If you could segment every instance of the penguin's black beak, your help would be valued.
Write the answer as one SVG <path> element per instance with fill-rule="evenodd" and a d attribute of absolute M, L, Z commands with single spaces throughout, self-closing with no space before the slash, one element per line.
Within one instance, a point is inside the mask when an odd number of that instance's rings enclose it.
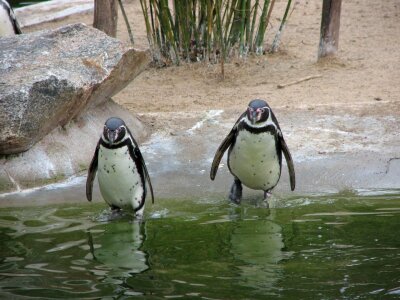
<path fill-rule="evenodd" d="M 109 130 L 108 133 L 108 139 L 111 145 L 112 144 L 113 144 L 116 139 L 117 135 L 117 132 L 115 131 Z"/>
<path fill-rule="evenodd" d="M 250 115 L 250 120 L 252 124 L 252 125 L 256 124 L 257 120 L 257 110 L 256 112 L 255 110 L 251 112 Z"/>

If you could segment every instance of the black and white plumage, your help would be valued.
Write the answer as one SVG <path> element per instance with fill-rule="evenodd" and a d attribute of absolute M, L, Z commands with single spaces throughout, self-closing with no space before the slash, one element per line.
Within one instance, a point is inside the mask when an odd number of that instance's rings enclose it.
<path fill-rule="evenodd" d="M 214 180 L 221 160 L 225 152 L 229 147 L 228 156 L 228 167 L 231 173 L 234 177 L 234 181 L 229 196 L 231 200 L 236 203 L 240 203 L 242 195 L 242 184 L 252 189 L 264 191 L 264 199 L 268 198 L 268 193 L 276 186 L 281 176 L 282 155 L 282 151 L 287 162 L 290 178 L 291 191 L 295 190 L 295 174 L 293 161 L 287 145 L 284 139 L 277 120 L 270 107 L 264 100 L 256 99 L 250 102 L 248 108 L 239 118 L 228 135 L 223 141 L 217 150 L 213 161 L 210 173 L 210 178 Z"/>
<path fill-rule="evenodd" d="M 9 4 L 6 0 L 0 0 L 0 37 L 5 36 L 11 36 L 16 34 L 20 34 L 22 33 L 14 12 L 10 5 Z"/>
<path fill-rule="evenodd" d="M 105 123 L 103 133 L 98 143 L 88 171 L 88 175 L 86 185 L 86 195 L 88 200 L 92 201 L 92 196 L 93 182 L 97 173 L 100 191 L 104 199 L 112 209 L 125 209 L 129 211 L 133 211 L 137 216 L 141 216 L 143 212 L 147 190 L 147 183 L 150 190 L 153 204 L 154 202 L 154 196 L 151 181 L 143 158 L 139 148 L 129 129 L 121 118 L 111 117 Z"/>

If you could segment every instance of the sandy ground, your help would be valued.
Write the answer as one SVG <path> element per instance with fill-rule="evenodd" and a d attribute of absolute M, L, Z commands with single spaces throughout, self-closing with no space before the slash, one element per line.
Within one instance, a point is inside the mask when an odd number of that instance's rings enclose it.
<path fill-rule="evenodd" d="M 226 78 L 221 80 L 219 65 L 213 65 L 205 63 L 185 64 L 181 66 L 158 69 L 149 68 L 113 99 L 126 106 L 133 112 L 140 113 L 147 112 L 202 111 L 212 109 L 230 109 L 242 111 L 251 98 L 265 98 L 273 108 L 284 108 L 292 111 L 302 109 L 327 111 L 340 111 L 364 114 L 384 114 L 388 111 L 399 113 L 400 77 L 400 48 L 400 4 L 397 0 L 377 1 L 372 0 L 358 1 L 343 1 L 340 33 L 339 50 L 335 58 L 317 62 L 321 9 L 321 0 L 297 1 L 284 31 L 280 51 L 275 55 L 253 56 L 246 59 L 234 59 L 226 65 Z M 139 0 L 125 1 L 126 9 L 133 28 L 136 48 L 147 48 L 147 43 Z M 267 32 L 266 47 L 270 44 L 274 36 L 284 9 L 285 1 L 277 1 L 271 18 L 272 22 Z M 58 22 L 48 23 L 28 29 L 33 30 L 44 28 L 58 27 L 62 24 L 76 22 L 92 23 L 92 14 L 81 16 L 73 16 Z M 117 37 L 129 43 L 127 31 L 120 13 Z M 278 84 L 284 84 L 314 75 L 322 76 L 317 78 L 281 89 L 276 88 Z"/>
<path fill-rule="evenodd" d="M 281 47 L 278 53 L 233 60 L 226 64 L 225 79 L 221 79 L 219 66 L 205 63 L 184 64 L 165 68 L 149 67 L 113 99 L 138 115 L 153 131 L 151 138 L 141 146 L 159 197 L 169 197 L 201 195 L 209 192 L 225 194 L 232 179 L 226 167 L 222 167 L 215 184 L 211 185 L 207 174 L 215 149 L 252 98 L 263 98 L 267 100 L 277 116 L 294 159 L 298 181 L 296 192 L 305 193 L 370 188 L 400 188 L 400 182 L 400 67 L 400 3 L 396 0 L 377 1 L 371 0 L 359 1 L 353 0 L 343 1 L 339 47 L 336 57 L 317 62 L 321 9 L 321 0 L 297 1 L 282 37 Z M 139 0 L 126 0 L 125 4 L 133 29 L 137 48 L 146 48 L 147 44 Z M 272 41 L 283 13 L 285 1 L 277 1 L 267 35 L 266 48 Z M 58 27 L 65 23 L 83 22 L 91 25 L 93 16 L 86 14 L 29 28 L 27 30 Z M 130 42 L 121 14 L 119 18 L 118 38 Z M 287 173 L 285 169 L 281 182 L 276 189 L 288 192 Z M 279 89 L 278 85 L 300 80 L 310 75 L 316 78 Z"/>

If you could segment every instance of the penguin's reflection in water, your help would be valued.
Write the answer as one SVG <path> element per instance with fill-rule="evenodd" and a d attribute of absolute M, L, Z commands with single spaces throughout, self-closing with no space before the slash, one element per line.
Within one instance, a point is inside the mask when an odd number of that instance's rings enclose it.
<path fill-rule="evenodd" d="M 239 285 L 255 288 L 258 291 L 262 290 L 269 295 L 274 294 L 274 289 L 278 281 L 284 276 L 282 261 L 290 257 L 290 253 L 284 252 L 284 243 L 281 226 L 274 222 L 275 210 L 264 209 L 260 211 L 260 207 L 242 207 L 234 209 L 231 217 L 235 219 L 237 224 L 231 234 L 231 252 L 237 262 L 236 265 L 239 271 Z M 255 218 L 254 210 L 259 210 Z"/>
<path fill-rule="evenodd" d="M 93 227 L 88 233 L 88 242 L 92 258 L 97 262 L 101 264 L 97 269 L 101 272 L 106 272 L 108 278 L 122 277 L 126 278 L 134 274 L 141 273 L 149 268 L 146 258 L 146 253 L 140 250 L 146 236 L 145 231 L 145 223 L 137 220 L 129 222 L 122 219 L 117 221 L 109 222 L 105 226 L 103 225 L 99 228 Z"/>

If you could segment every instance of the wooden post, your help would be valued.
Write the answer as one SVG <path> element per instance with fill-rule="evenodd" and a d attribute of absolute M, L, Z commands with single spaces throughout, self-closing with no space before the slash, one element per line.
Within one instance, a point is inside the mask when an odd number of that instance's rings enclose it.
<path fill-rule="evenodd" d="M 342 0 L 323 0 L 322 15 L 320 35 L 320 41 L 318 55 L 318 59 L 327 56 L 335 54 L 338 48 L 339 36 L 340 20 L 341 4 Z"/>
<path fill-rule="evenodd" d="M 94 0 L 94 18 L 93 27 L 98 29 L 104 32 L 108 35 L 112 37 L 116 37 L 117 27 L 118 11 L 117 0 Z"/>

